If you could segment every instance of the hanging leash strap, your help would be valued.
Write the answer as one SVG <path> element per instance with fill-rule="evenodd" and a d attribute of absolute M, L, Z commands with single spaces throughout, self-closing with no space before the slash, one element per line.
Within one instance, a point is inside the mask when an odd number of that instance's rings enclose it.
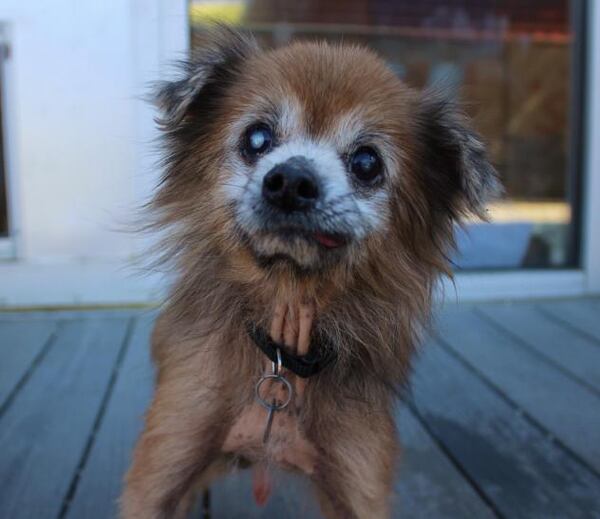
<path fill-rule="evenodd" d="M 326 337 L 321 337 L 317 344 L 311 343 L 309 351 L 306 355 L 295 355 L 287 352 L 285 346 L 273 341 L 265 329 L 253 323 L 249 323 L 247 329 L 249 336 L 255 344 L 272 362 L 280 365 L 302 378 L 307 378 L 319 373 L 337 358 L 337 354 L 333 346 Z"/>

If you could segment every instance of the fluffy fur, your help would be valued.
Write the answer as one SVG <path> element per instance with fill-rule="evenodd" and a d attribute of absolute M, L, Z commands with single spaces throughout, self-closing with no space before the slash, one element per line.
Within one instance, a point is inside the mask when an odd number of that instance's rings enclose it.
<path fill-rule="evenodd" d="M 418 92 L 404 85 L 375 54 L 361 47 L 300 42 L 279 50 L 264 51 L 250 37 L 222 28 L 210 33 L 199 52 L 182 66 L 181 79 L 159 85 L 157 99 L 162 115 L 159 122 L 164 133 L 164 174 L 151 207 L 157 228 L 166 229 L 162 252 L 179 274 L 155 328 L 152 351 L 158 368 L 157 388 L 135 456 L 122 501 L 122 516 L 127 519 L 164 519 L 184 513 L 186 496 L 195 481 L 205 486 L 237 457 L 221 452 L 224 438 L 241 411 L 252 403 L 254 385 L 261 373 L 265 358 L 248 339 L 244 324 L 250 320 L 268 327 L 275 302 L 315 301 L 317 318 L 314 333 L 327 333 L 338 350 L 338 362 L 308 381 L 303 402 L 293 418 L 318 453 L 317 467 L 310 475 L 325 513 L 330 517 L 386 517 L 398 447 L 392 411 L 397 389 L 407 382 L 412 357 L 429 314 L 434 283 L 440 274 L 450 274 L 447 259 L 453 244 L 453 225 L 464 212 L 483 214 L 485 201 L 497 190 L 497 180 L 481 142 L 457 107 L 435 92 Z M 334 250 L 325 250 L 300 235 L 290 238 L 265 231 L 265 220 L 257 219 L 254 198 L 269 159 L 275 164 L 285 148 L 312 157 L 330 184 L 328 204 L 319 209 L 317 225 L 346 233 L 347 243 Z M 378 148 L 385 172 L 378 186 L 367 188 L 356 183 L 346 168 L 345 157 L 364 141 Z M 238 151 L 244 129 L 259 119 L 274 127 L 278 146 L 260 162 L 248 165 Z M 291 261 L 276 261 L 281 254 Z"/>

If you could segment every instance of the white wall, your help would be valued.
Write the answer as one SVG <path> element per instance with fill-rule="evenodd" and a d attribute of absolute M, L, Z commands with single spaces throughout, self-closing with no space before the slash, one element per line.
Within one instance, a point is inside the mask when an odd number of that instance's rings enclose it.
<path fill-rule="evenodd" d="M 49 304 L 55 302 L 111 302 L 147 299 L 154 285 L 145 278 L 130 277 L 124 267 L 140 248 L 133 235 L 123 231 L 131 222 L 135 209 L 147 195 L 153 182 L 151 146 L 147 145 L 153 136 L 152 112 L 140 99 L 150 81 L 160 77 L 163 62 L 187 46 L 187 29 L 184 0 L 47 0 L 43 1 L 3 0 L 0 4 L 0 31 L 10 47 L 11 55 L 6 68 L 6 132 L 10 139 L 7 146 L 14 241 L 17 261 L 0 262 L 0 304 Z M 103 279 L 103 290 L 98 291 L 98 279 Z"/>

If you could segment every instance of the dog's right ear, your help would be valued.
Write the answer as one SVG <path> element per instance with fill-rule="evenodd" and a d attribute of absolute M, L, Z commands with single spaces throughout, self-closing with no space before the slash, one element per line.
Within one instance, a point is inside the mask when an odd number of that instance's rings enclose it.
<path fill-rule="evenodd" d="M 229 84 L 239 69 L 240 65 L 259 50 L 258 44 L 250 35 L 241 33 L 223 25 L 216 25 L 205 33 L 199 44 L 198 50 L 194 51 L 190 59 L 181 62 L 182 78 L 175 81 L 166 81 L 158 83 L 154 96 L 155 102 L 162 114 L 158 122 L 165 131 L 174 130 L 182 123 L 194 108 L 194 112 L 201 112 L 211 106 L 215 97 Z"/>

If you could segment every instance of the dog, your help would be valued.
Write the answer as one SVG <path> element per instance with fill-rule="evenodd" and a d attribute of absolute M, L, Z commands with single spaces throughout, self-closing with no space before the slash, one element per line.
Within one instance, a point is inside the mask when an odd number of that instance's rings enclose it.
<path fill-rule="evenodd" d="M 269 496 L 273 465 L 302 473 L 311 481 L 324 516 L 331 518 L 388 518 L 391 492 L 399 450 L 393 411 L 398 394 L 407 383 L 413 354 L 428 323 L 434 290 L 440 275 L 449 275 L 454 226 L 467 213 L 485 217 L 485 203 L 499 191 L 499 181 L 481 140 L 455 102 L 432 90 L 419 91 L 405 85 L 375 53 L 360 46 L 301 41 L 276 50 L 262 50 L 250 35 L 220 26 L 209 31 L 196 54 L 182 65 L 180 78 L 158 84 L 156 98 L 164 140 L 164 172 L 151 204 L 152 227 L 162 230 L 161 254 L 178 274 L 153 331 L 152 348 L 158 382 L 120 499 L 123 519 L 158 519 L 184 516 L 196 488 L 204 488 L 232 466 L 254 466 L 254 494 L 260 503 Z"/>

